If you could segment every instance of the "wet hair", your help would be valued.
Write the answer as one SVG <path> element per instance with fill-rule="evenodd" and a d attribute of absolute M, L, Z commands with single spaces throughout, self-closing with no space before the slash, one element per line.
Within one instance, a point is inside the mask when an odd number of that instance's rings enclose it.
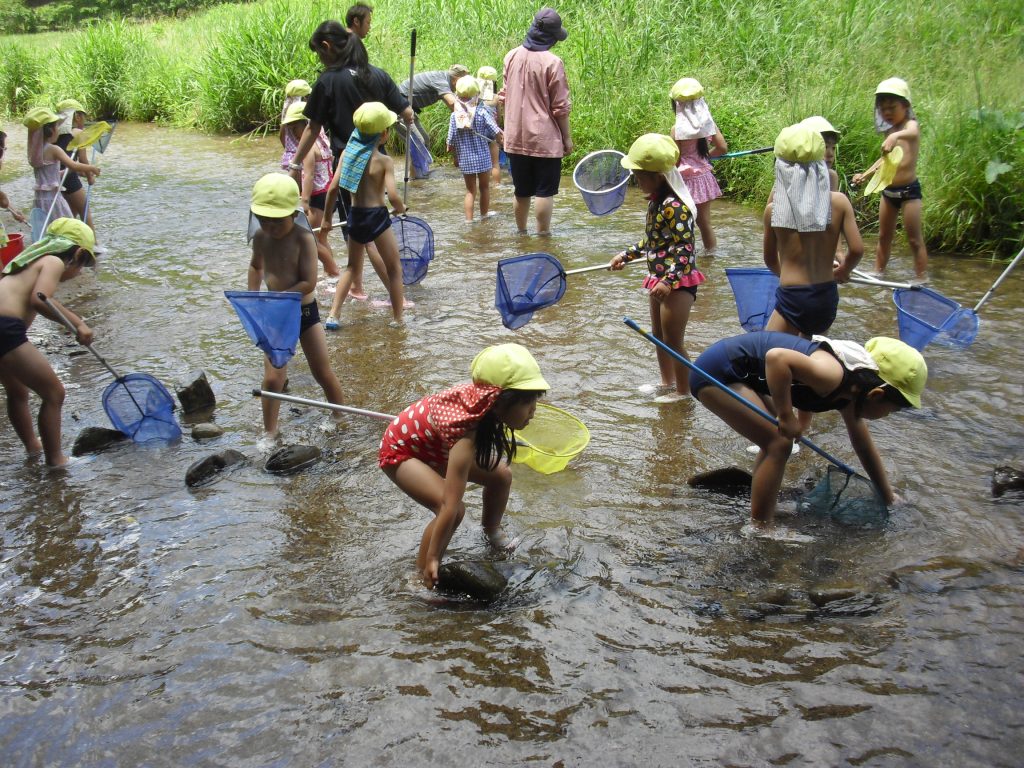
<path fill-rule="evenodd" d="M 347 12 L 345 19 L 347 27 L 351 28 L 354 21 L 358 19 L 363 22 L 372 14 L 373 10 L 372 6 L 362 3 L 357 3 L 350 7 Z"/>
<path fill-rule="evenodd" d="M 544 393 L 540 390 L 526 390 L 506 389 L 501 392 L 493 405 L 477 424 L 475 440 L 475 460 L 478 465 L 487 470 L 495 469 L 503 457 L 510 463 L 516 454 L 516 444 L 512 430 L 508 429 L 497 417 L 496 411 L 503 411 L 507 408 L 538 400 Z"/>
<path fill-rule="evenodd" d="M 850 372 L 849 377 L 854 403 L 854 412 L 856 417 L 860 418 L 869 393 L 874 389 L 881 387 L 885 401 L 897 406 L 901 409 L 912 407 L 900 391 L 883 380 L 876 371 L 864 368 Z"/>

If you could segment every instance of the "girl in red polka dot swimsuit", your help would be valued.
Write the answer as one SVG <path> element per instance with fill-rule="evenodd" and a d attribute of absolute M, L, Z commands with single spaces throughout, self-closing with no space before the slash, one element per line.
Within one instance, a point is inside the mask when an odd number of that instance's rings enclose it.
<path fill-rule="evenodd" d="M 483 485 L 482 526 L 492 546 L 507 546 L 507 539 L 500 529 L 511 487 L 510 462 L 515 452 L 514 430 L 525 428 L 533 416 L 538 398 L 549 388 L 530 352 L 518 344 L 504 344 L 485 348 L 474 360 L 471 367 L 473 381 L 426 397 L 405 408 L 387 427 L 380 444 L 379 467 L 408 496 L 435 514 L 422 535 L 416 566 L 428 588 L 436 583 L 441 559 L 465 512 L 463 497 L 469 481 Z"/>

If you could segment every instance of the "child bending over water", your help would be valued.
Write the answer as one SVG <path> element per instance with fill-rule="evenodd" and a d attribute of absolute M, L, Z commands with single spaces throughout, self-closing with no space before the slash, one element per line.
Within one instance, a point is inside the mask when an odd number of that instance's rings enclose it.
<path fill-rule="evenodd" d="M 429 509 L 435 516 L 422 535 L 416 566 L 428 588 L 435 585 L 441 560 L 465 513 L 464 494 L 469 481 L 483 486 L 482 527 L 492 545 L 503 549 L 509 544 L 500 527 L 509 496 L 512 478 L 509 463 L 515 454 L 514 431 L 525 427 L 533 417 L 538 400 L 549 387 L 532 355 L 521 345 L 509 343 L 485 348 L 471 364 L 472 382 L 423 398 L 404 409 L 389 425 L 380 444 L 379 465 L 387 476 L 413 500 Z"/>

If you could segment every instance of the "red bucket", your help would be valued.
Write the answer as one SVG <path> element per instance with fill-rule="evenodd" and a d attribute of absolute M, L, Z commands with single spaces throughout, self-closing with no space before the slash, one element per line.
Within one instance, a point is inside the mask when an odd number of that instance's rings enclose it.
<path fill-rule="evenodd" d="M 19 254 L 21 253 L 24 247 L 24 236 L 20 233 L 8 233 L 8 243 L 0 249 L 0 266 L 5 266 Z"/>

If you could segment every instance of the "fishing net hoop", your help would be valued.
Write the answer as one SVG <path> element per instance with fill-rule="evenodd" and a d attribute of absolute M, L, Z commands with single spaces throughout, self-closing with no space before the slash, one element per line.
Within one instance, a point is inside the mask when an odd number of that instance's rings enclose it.
<path fill-rule="evenodd" d="M 626 156 L 615 150 L 600 150 L 586 155 L 576 166 L 573 173 L 573 182 L 580 192 L 588 209 L 593 215 L 600 216 L 606 215 L 618 209 L 624 203 L 627 182 L 633 173 L 621 166 L 621 159 Z"/>

